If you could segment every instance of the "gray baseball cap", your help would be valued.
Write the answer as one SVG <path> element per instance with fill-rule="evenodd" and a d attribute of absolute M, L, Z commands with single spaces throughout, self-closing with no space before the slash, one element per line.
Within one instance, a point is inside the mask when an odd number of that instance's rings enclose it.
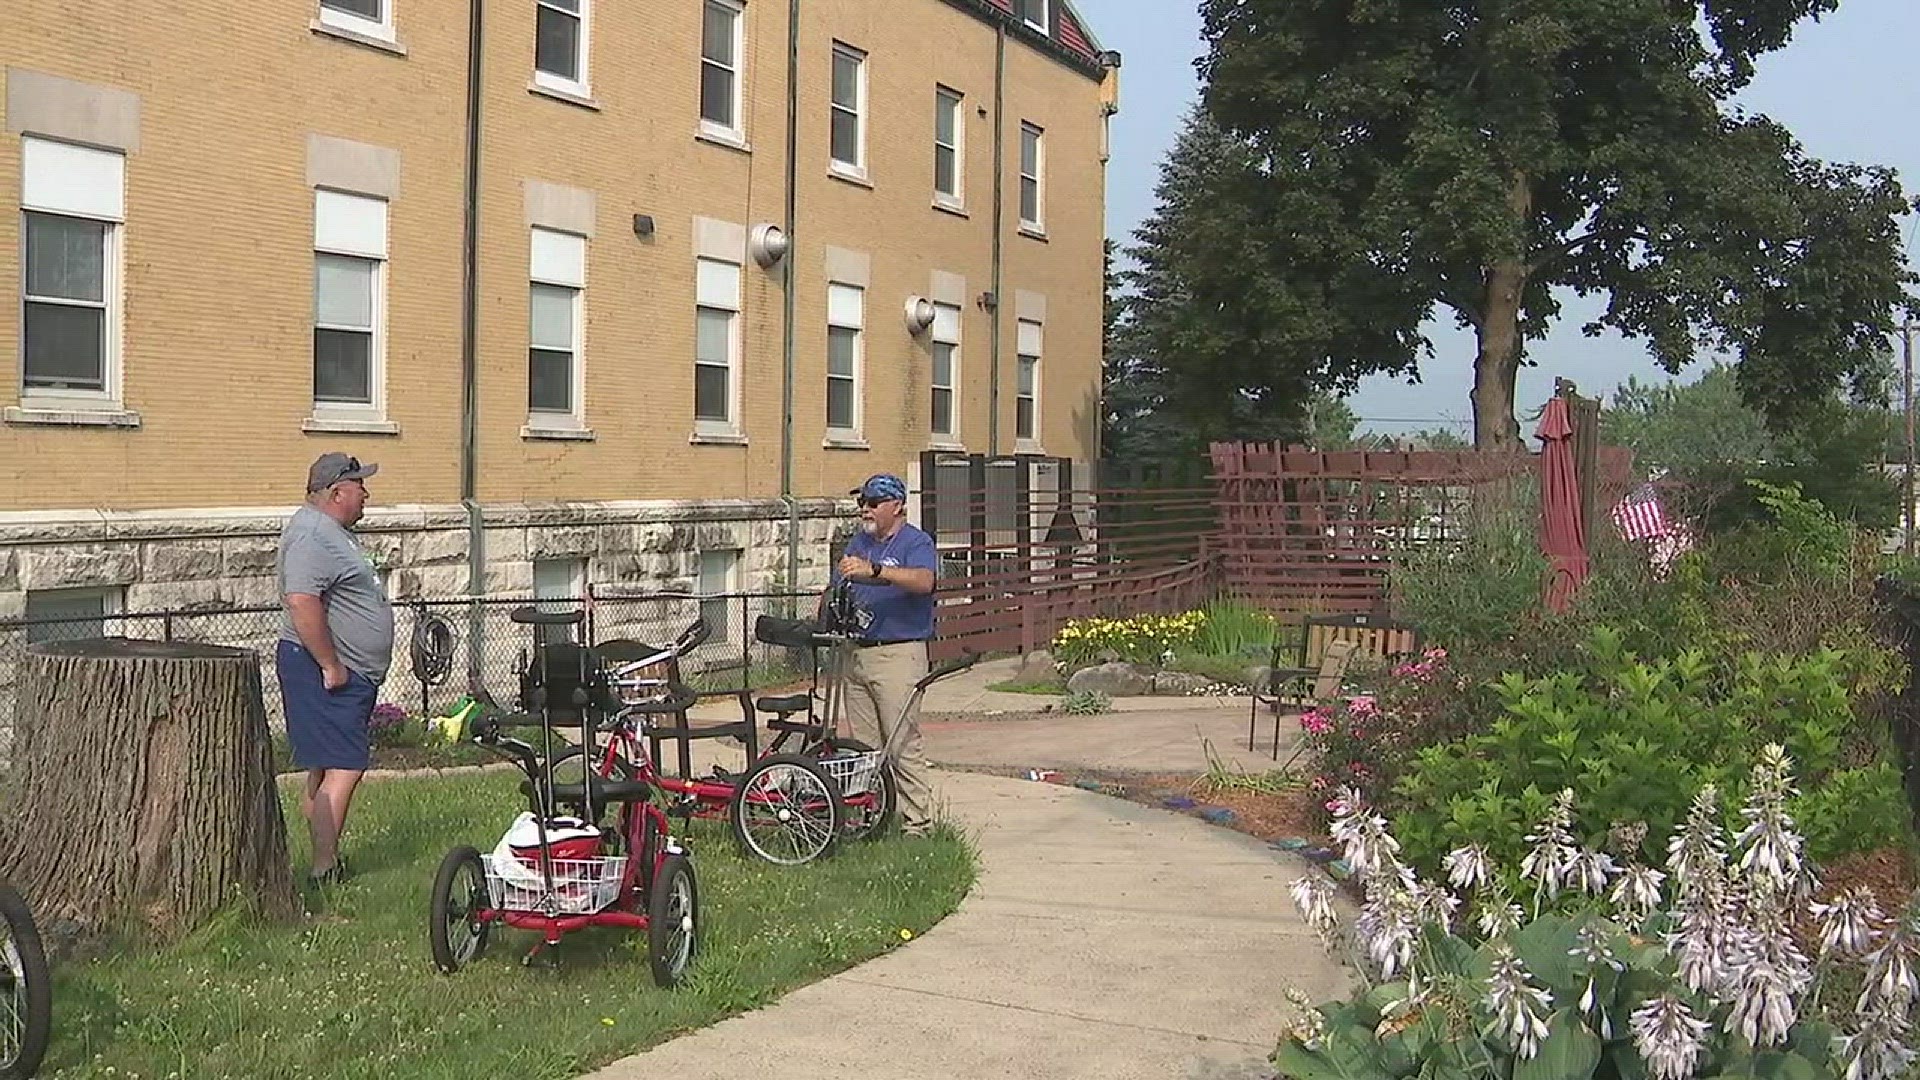
<path fill-rule="evenodd" d="M 379 466 L 371 463 L 363 464 L 355 457 L 339 452 L 329 452 L 320 456 L 309 469 L 307 488 L 309 492 L 320 491 L 338 482 L 350 480 L 363 480 L 376 474 Z"/>

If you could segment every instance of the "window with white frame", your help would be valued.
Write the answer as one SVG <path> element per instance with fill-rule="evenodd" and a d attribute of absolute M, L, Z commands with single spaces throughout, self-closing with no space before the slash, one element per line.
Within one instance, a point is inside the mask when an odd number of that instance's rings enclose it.
<path fill-rule="evenodd" d="M 706 133 L 736 140 L 745 137 L 740 88 L 743 57 L 744 6 L 737 0 L 707 0 L 704 5 L 700 97 L 701 128 Z"/>
<path fill-rule="evenodd" d="M 588 93 L 588 60 L 590 0 L 536 0 L 535 80 L 538 85 L 584 95 Z"/>
<path fill-rule="evenodd" d="M 392 41 L 394 34 L 392 18 L 392 0 L 319 0 L 319 20 L 322 25 Z"/>
<path fill-rule="evenodd" d="M 530 276 L 529 412 L 538 425 L 576 426 L 581 420 L 581 395 L 583 386 L 582 349 L 586 251 L 586 239 L 578 235 L 540 228 L 531 229 Z"/>
<path fill-rule="evenodd" d="M 1040 374 L 1043 352 L 1043 327 L 1041 323 L 1028 320 L 1019 320 L 1017 332 L 1017 379 L 1015 433 L 1016 439 L 1031 443 L 1038 441 L 1038 418 Z"/>
<path fill-rule="evenodd" d="M 963 204 L 964 194 L 963 183 L 964 139 L 963 108 L 964 98 L 956 91 L 941 87 L 936 89 L 934 152 L 934 178 L 935 200 L 939 204 L 957 208 Z"/>
<path fill-rule="evenodd" d="M 932 334 L 931 357 L 931 406 L 930 431 L 935 441 L 952 442 L 958 437 L 958 421 L 956 407 L 956 392 L 961 341 L 961 309 L 956 306 L 936 303 Z"/>
<path fill-rule="evenodd" d="M 1042 33 L 1050 33 L 1049 8 L 1049 0 L 1016 0 L 1016 9 L 1019 16 L 1026 25 Z"/>
<path fill-rule="evenodd" d="M 828 322 L 827 424 L 830 434 L 842 437 L 852 437 L 858 432 L 860 424 L 859 384 L 862 362 L 864 311 L 864 288 L 835 283 L 828 285 Z"/>
<path fill-rule="evenodd" d="M 80 405 L 113 402 L 119 394 L 120 248 L 124 217 L 124 155 L 36 138 L 22 138 L 23 275 L 22 398 L 74 399 Z"/>
<path fill-rule="evenodd" d="M 707 258 L 698 258 L 696 278 L 696 328 L 694 386 L 694 411 L 697 431 L 706 434 L 737 434 L 736 409 L 740 344 L 741 268 L 738 264 Z"/>
<path fill-rule="evenodd" d="M 313 367 L 313 397 L 315 414 L 330 411 L 378 412 L 382 405 L 385 271 L 388 248 L 388 206 L 385 200 L 316 189 L 314 206 Z"/>
<path fill-rule="evenodd" d="M 124 588 L 117 586 L 104 587 L 62 588 L 28 591 L 25 596 L 26 642 L 30 644 L 46 641 L 87 639 L 105 637 L 108 630 L 107 620 L 123 611 Z"/>
<path fill-rule="evenodd" d="M 704 550 L 700 555 L 698 591 L 701 596 L 700 617 L 709 629 L 709 642 L 717 643 L 723 651 L 730 646 L 737 647 L 742 639 L 743 627 L 737 624 L 736 615 L 742 614 L 741 601 L 735 594 L 740 592 L 739 570 L 743 552 L 737 549 Z"/>
<path fill-rule="evenodd" d="M 544 611 L 557 613 L 572 610 L 586 597 L 587 559 L 580 557 L 534 559 L 533 573 L 536 607 Z M 571 626 L 542 626 L 538 636 L 543 642 L 568 640 L 571 636 Z"/>
<path fill-rule="evenodd" d="M 837 42 L 833 49 L 831 83 L 830 153 L 832 166 L 838 171 L 865 176 L 866 112 L 866 53 Z"/>
<path fill-rule="evenodd" d="M 1042 128 L 1024 122 L 1021 127 L 1019 190 L 1021 227 L 1037 231 L 1044 228 L 1044 134 Z"/>

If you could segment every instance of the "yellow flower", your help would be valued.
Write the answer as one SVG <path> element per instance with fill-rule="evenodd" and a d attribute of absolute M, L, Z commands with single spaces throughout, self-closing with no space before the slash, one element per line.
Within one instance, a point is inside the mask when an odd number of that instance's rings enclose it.
<path fill-rule="evenodd" d="M 902 928 L 897 932 L 902 941 L 910 941 L 914 935 L 910 929 Z"/>

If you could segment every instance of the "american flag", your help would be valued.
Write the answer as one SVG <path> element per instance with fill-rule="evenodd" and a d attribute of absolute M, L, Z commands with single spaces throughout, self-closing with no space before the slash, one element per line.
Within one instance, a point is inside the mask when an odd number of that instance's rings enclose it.
<path fill-rule="evenodd" d="M 1610 517 L 1627 541 L 1636 541 L 1664 536 L 1670 531 L 1670 524 L 1655 488 L 1650 482 L 1642 485 L 1624 498 L 1611 509 Z"/>

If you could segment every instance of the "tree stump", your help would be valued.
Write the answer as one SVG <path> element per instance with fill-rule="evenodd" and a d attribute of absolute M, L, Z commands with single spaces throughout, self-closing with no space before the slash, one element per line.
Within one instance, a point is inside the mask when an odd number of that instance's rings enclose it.
<path fill-rule="evenodd" d="M 292 918 L 300 909 L 289 864 L 286 828 L 278 796 L 258 656 L 250 650 L 198 644 L 112 638 L 38 643 L 29 648 L 19 679 L 11 783 L 0 799 L 0 874 L 32 899 L 36 912 L 82 937 L 119 929 L 142 929 L 164 941 L 192 931 L 218 910 L 235 905 L 268 919 Z"/>

